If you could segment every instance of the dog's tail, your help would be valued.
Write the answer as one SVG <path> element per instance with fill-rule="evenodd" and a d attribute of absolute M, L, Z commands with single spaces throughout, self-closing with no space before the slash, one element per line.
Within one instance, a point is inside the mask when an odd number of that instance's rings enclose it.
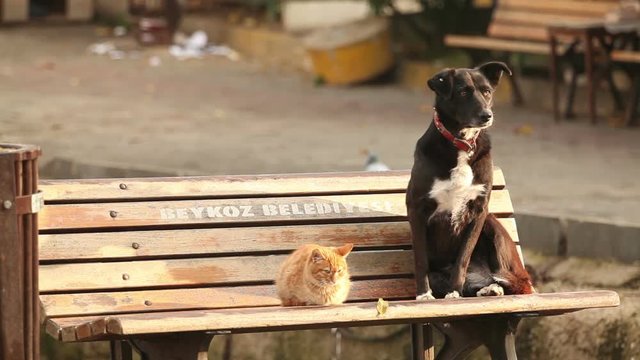
<path fill-rule="evenodd" d="M 515 272 L 504 270 L 496 274 L 493 275 L 493 279 L 504 289 L 506 295 L 525 294 L 531 294 L 535 292 L 531 279 L 529 275 L 526 271 L 522 272 Z"/>
<path fill-rule="evenodd" d="M 530 276 L 520 259 L 520 256 L 514 243 L 509 233 L 492 213 L 487 218 L 487 223 L 486 230 L 493 231 L 492 237 L 497 254 L 497 258 L 500 270 L 492 276 L 495 281 L 504 288 L 506 294 L 530 294 L 535 292 Z"/>

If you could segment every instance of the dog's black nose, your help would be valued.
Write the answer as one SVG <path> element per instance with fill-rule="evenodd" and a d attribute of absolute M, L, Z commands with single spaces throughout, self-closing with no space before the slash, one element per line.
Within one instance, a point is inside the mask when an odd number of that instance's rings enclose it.
<path fill-rule="evenodd" d="M 481 122 L 486 123 L 488 122 L 492 119 L 493 115 L 492 111 L 488 109 L 485 109 L 480 113 L 479 118 L 483 121 Z"/>

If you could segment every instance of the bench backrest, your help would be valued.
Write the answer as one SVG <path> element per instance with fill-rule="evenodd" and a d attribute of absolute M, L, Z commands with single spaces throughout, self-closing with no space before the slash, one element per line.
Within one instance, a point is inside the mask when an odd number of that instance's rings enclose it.
<path fill-rule="evenodd" d="M 40 215 L 40 298 L 47 317 L 75 316 L 189 309 L 271 306 L 279 305 L 273 284 L 274 274 L 287 254 L 302 244 L 317 243 L 334 247 L 351 241 L 357 246 L 348 259 L 354 282 L 349 301 L 364 301 L 378 299 L 406 299 L 415 297 L 410 231 L 406 220 L 405 191 L 409 176 L 407 171 L 380 173 L 357 173 L 306 175 L 246 176 L 135 179 L 41 181 L 47 204 Z M 511 202 L 500 170 L 496 170 L 490 210 L 498 216 L 517 242 L 517 236 Z"/>
<path fill-rule="evenodd" d="M 499 38 L 519 39 L 542 42 L 548 42 L 547 27 L 555 23 L 576 22 L 603 21 L 606 13 L 613 9 L 619 4 L 619 0 L 502 0 L 498 0 L 491 22 L 487 31 L 489 36 Z"/>

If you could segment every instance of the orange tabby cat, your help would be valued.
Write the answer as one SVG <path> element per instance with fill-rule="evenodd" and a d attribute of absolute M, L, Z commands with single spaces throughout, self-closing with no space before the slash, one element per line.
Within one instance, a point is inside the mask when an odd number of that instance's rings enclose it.
<path fill-rule="evenodd" d="M 277 293 L 284 306 L 320 305 L 342 304 L 347 298 L 351 285 L 347 266 L 346 258 L 353 248 L 353 244 L 349 244 L 336 248 L 312 244 L 302 246 L 291 254 L 282 264 L 276 278 Z"/>

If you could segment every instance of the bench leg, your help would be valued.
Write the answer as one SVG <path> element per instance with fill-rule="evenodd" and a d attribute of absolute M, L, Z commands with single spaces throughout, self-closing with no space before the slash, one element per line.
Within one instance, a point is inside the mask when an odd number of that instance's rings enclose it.
<path fill-rule="evenodd" d="M 412 360 L 433 360 L 434 358 L 433 331 L 431 325 L 427 324 L 411 324 L 412 344 L 413 353 Z"/>
<path fill-rule="evenodd" d="M 203 333 L 183 333 L 167 335 L 141 338 L 132 340 L 133 344 L 141 355 L 142 360 L 207 360 L 209 346 L 214 335 Z"/>
<path fill-rule="evenodd" d="M 111 359 L 114 360 L 132 360 L 132 348 L 128 341 L 124 340 L 114 340 L 110 341 L 110 345 Z"/>
<path fill-rule="evenodd" d="M 515 345 L 515 331 L 520 320 L 512 317 L 507 318 L 503 317 L 492 317 L 479 319 L 459 321 L 448 323 L 438 324 L 438 328 L 445 336 L 445 344 L 438 354 L 435 360 L 460 360 L 464 359 L 473 351 L 481 345 L 485 345 L 488 349 L 491 355 L 491 360 L 517 360 Z"/>
<path fill-rule="evenodd" d="M 512 101 L 514 106 L 524 106 L 524 97 L 523 97 L 520 85 L 520 76 L 517 70 L 513 67 L 511 63 L 507 62 L 507 64 L 512 70 L 512 76 L 508 77 L 512 87 Z"/>
<path fill-rule="evenodd" d="M 603 71 L 607 72 L 605 74 L 607 83 L 608 83 L 611 94 L 614 101 L 615 111 L 617 112 L 621 111 L 624 107 L 624 102 L 621 94 L 614 81 L 613 76 L 613 72 L 611 66 L 609 66 Z"/>
<path fill-rule="evenodd" d="M 632 126 L 636 117 L 637 113 L 638 104 L 638 100 L 640 93 L 640 74 L 634 72 L 632 79 L 632 85 L 630 90 L 628 103 L 625 112 L 625 122 L 627 126 Z"/>
<path fill-rule="evenodd" d="M 573 109 L 577 84 L 578 72 L 576 68 L 572 69 L 570 83 L 567 96 L 567 100 L 565 112 L 565 118 L 568 119 L 574 118 L 575 116 Z"/>

